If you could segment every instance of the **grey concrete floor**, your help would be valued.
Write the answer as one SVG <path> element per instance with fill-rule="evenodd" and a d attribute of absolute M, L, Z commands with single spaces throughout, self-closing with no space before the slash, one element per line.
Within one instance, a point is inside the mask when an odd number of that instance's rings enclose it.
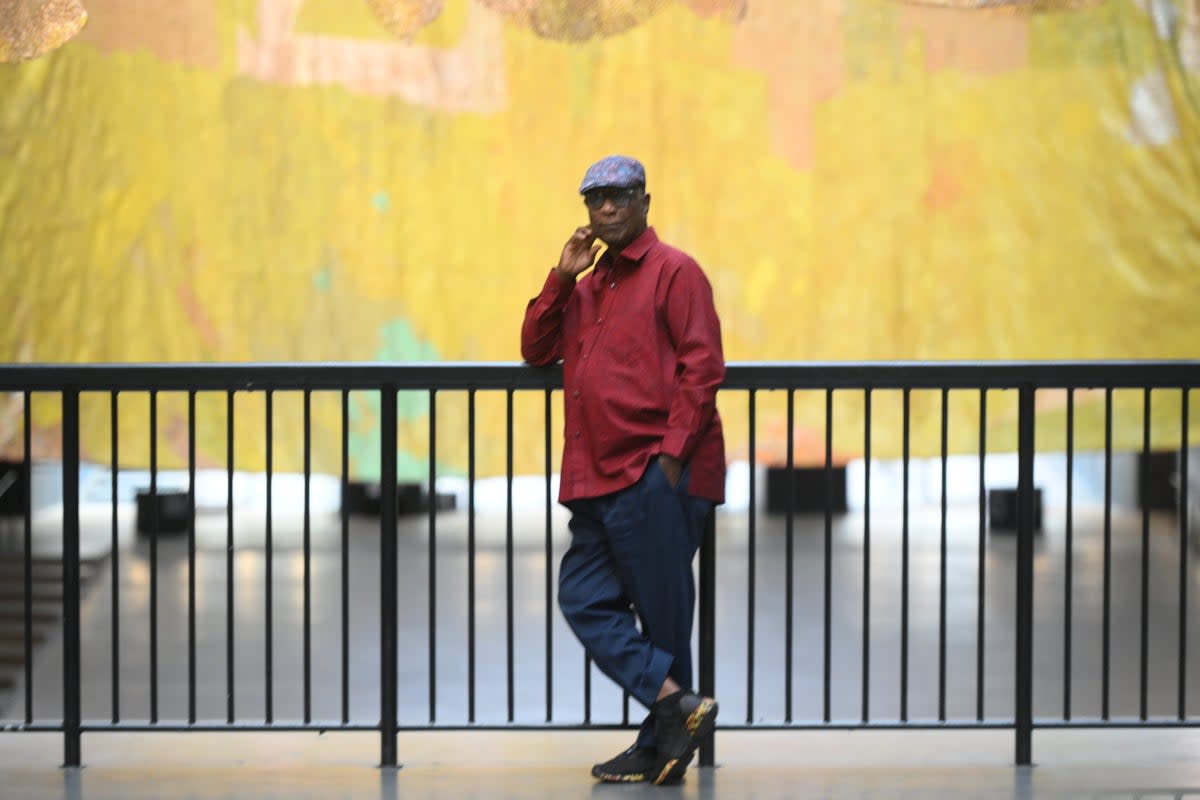
<path fill-rule="evenodd" d="M 85 734 L 83 771 L 57 772 L 62 742 L 31 733 L 3 734 L 1 797 L 559 796 L 638 793 L 646 787 L 591 787 L 586 768 L 622 748 L 627 731 L 464 733 L 403 734 L 400 773 L 365 768 L 378 761 L 378 741 L 372 734 Z M 1036 771 L 1013 769 L 1011 732 L 742 732 L 718 732 L 718 770 L 695 770 L 677 795 L 735 797 L 1064 796 L 1175 796 L 1199 785 L 1200 742 L 1195 731 L 1043 731 L 1035 738 Z M 749 560 L 750 521 L 743 510 L 718 515 L 717 693 L 725 726 L 784 723 L 790 678 L 793 722 L 821 724 L 824 682 L 824 537 L 821 517 L 797 517 L 795 528 L 792 670 L 786 668 L 786 539 L 783 517 L 759 513 L 754 520 L 755 559 Z M 430 694 L 430 534 L 425 517 L 404 519 L 399 528 L 400 724 L 422 726 L 432 717 L 441 725 L 505 725 L 509 716 L 506 532 L 504 514 L 480 515 L 476 524 L 474 716 L 468 652 L 467 514 L 461 511 L 437 516 L 434 688 Z M 983 683 L 977 682 L 979 545 L 977 508 L 954 508 L 947 519 L 945 685 L 939 679 L 940 518 L 936 509 L 915 510 L 910 521 L 907 717 L 936 723 L 942 696 L 947 721 L 973 721 L 981 698 L 986 720 L 1012 718 L 1015 543 L 1010 535 L 989 533 L 983 543 Z M 869 561 L 862 514 L 836 518 L 831 557 L 831 719 L 854 723 L 864 717 L 864 570 L 869 567 L 865 714 L 873 723 L 895 722 L 901 713 L 901 533 L 898 513 L 888 510 L 871 517 Z M 583 654 L 545 595 L 567 541 L 565 511 L 553 510 L 548 574 L 544 513 L 519 512 L 514 519 L 512 719 L 522 725 L 559 724 L 619 724 L 625 719 L 621 693 L 595 672 L 587 702 Z M 1171 515 L 1153 516 L 1147 553 L 1147 712 L 1154 719 L 1177 713 L 1180 575 L 1188 590 L 1186 712 L 1191 721 L 1200 713 L 1200 575 L 1194 555 L 1180 572 L 1178 526 Z M 238 721 L 258 724 L 266 718 L 266 562 L 262 513 L 245 511 L 235 518 L 232 575 L 233 706 Z M 304 561 L 299 514 L 287 508 L 273 522 L 271 712 L 278 723 L 304 717 Z M 1071 590 L 1071 717 L 1098 718 L 1103 694 L 1103 545 L 1100 509 L 1076 509 Z M 341 544 L 338 518 L 319 515 L 311 523 L 309 716 L 317 722 L 341 720 Z M 133 533 L 129 509 L 123 509 L 119 532 L 117 709 L 123 722 L 150 719 L 150 544 Z M 225 518 L 201 516 L 196 554 L 197 719 L 224 721 L 229 700 Z M 1141 683 L 1141 515 L 1117 508 L 1113 528 L 1109 698 L 1113 718 L 1138 715 Z M 1066 540 L 1061 510 L 1050 508 L 1035 550 L 1035 716 L 1060 721 L 1065 715 Z M 379 716 L 378 522 L 355 518 L 349 534 L 349 719 L 373 725 Z M 161 538 L 157 555 L 158 718 L 172 722 L 187 720 L 187 551 L 184 537 Z M 113 718 L 112 601 L 111 562 L 104 560 L 85 590 L 82 614 L 83 718 L 100 722 Z M 52 633 L 35 653 L 33 720 L 55 723 L 61 716 L 61 646 Z M 84 546 L 101 553 L 110 534 L 106 507 L 84 515 Z M 24 718 L 20 684 L 0 718 Z M 55 525 L 48 522 L 38 540 L 52 549 Z M 547 628 L 551 636 L 551 683 L 547 687 Z M 747 622 L 754 603 L 754 636 Z"/>

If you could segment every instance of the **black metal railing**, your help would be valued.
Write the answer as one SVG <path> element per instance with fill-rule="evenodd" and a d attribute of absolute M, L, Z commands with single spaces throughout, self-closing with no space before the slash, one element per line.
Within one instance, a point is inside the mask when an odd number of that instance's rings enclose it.
<path fill-rule="evenodd" d="M 5 726 L 8 731 L 62 731 L 67 766 L 81 763 L 81 733 L 117 730 L 372 730 L 381 734 L 381 764 L 397 764 L 397 732 L 410 729 L 612 728 L 630 726 L 629 697 L 622 697 L 619 723 L 593 719 L 591 664 L 584 658 L 582 722 L 564 720 L 555 705 L 555 678 L 565 674 L 555 655 L 557 617 L 553 608 L 555 529 L 552 489 L 554 393 L 561 389 L 561 371 L 506 364 L 216 364 L 212 365 L 8 365 L 0 367 L 0 390 L 21 398 L 26 498 L 23 519 L 23 717 Z M 1200 724 L 1188 709 L 1190 566 L 1188 507 L 1189 392 L 1200 385 L 1200 362 L 1044 363 L 730 364 L 721 399 L 746 394 L 749 499 L 745 515 L 745 625 L 734 618 L 728 627 L 744 632 L 744 723 L 724 717 L 723 729 L 1013 728 L 1016 763 L 1030 764 L 1034 728 L 1184 726 Z M 406 724 L 398 715 L 401 588 L 406 606 L 418 601 L 420 587 L 401 585 L 397 507 L 382 501 L 378 529 L 378 719 L 363 720 L 352 712 L 351 521 L 344 502 L 339 521 L 339 717 L 329 721 L 314 715 L 311 501 L 313 393 L 340 395 L 340 480 L 344 498 L 349 479 L 350 396 L 362 392 L 378 398 L 380 484 L 397 485 L 398 394 L 412 392 L 428 397 L 428 512 L 425 524 L 427 720 Z M 122 716 L 121 559 L 118 512 L 119 406 L 122 395 L 145 394 L 149 399 L 149 493 L 159 494 L 158 411 L 160 393 L 186 393 L 188 502 L 186 621 L 187 637 L 187 719 L 164 722 L 160 714 L 159 520 L 148 540 L 148 720 L 128 721 Z M 1176 708 L 1169 718 L 1149 714 L 1151 516 L 1143 507 L 1140 532 L 1137 717 L 1116 717 L 1110 702 L 1114 565 L 1113 392 L 1142 391 L 1142 453 L 1151 452 L 1152 392 L 1179 394 L 1180 447 Z M 108 720 L 82 719 L 80 510 L 81 396 L 108 395 L 111 432 L 111 713 Z M 1037 391 L 1066 390 L 1066 477 L 1062 715 L 1035 719 L 1035 420 Z M 790 482 L 783 523 L 783 629 L 760 623 L 758 564 L 765 526 L 779 527 L 777 517 L 763 523 L 756 500 L 759 396 L 786 392 L 786 470 L 795 466 L 796 393 L 824 400 L 824 510 L 817 516 L 798 514 Z M 62 723 L 34 715 L 34 552 L 29 495 L 33 398 L 46 393 L 60 397 L 62 470 Z M 197 698 L 197 571 L 196 552 L 197 394 L 224 393 L 226 452 L 224 722 L 202 719 Z M 263 555 L 264 715 L 253 722 L 238 714 L 235 573 L 235 395 L 263 394 L 266 483 Z M 1105 414 L 1100 709 L 1098 717 L 1078 717 L 1072 704 L 1077 535 L 1074 477 L 1077 392 L 1103 389 Z M 301 719 L 281 721 L 272 702 L 276 693 L 274 533 L 272 496 L 276 395 L 301 394 L 303 459 Z M 519 720 L 516 681 L 519 652 L 516 601 L 517 524 L 514 514 L 514 394 L 542 394 L 544 528 L 537 591 L 544 605 L 544 718 L 534 724 Z M 990 392 L 1017 393 L 1017 509 L 1011 616 L 1011 716 L 985 714 L 985 665 L 990 641 L 984 605 L 997 580 L 987 570 L 986 479 L 988 400 Z M 449 622 L 439 616 L 438 395 L 465 395 L 467 453 L 465 719 L 439 720 L 438 671 L 448 666 L 438 634 Z M 978 502 L 970 509 L 978 529 L 973 570 L 976 590 L 973 718 L 958 719 L 949 713 L 948 592 L 951 534 L 948 484 L 950 397 L 965 394 L 978 397 Z M 910 707 L 910 627 L 928 622 L 911 603 L 913 519 L 909 499 L 913 392 L 939 392 L 936 716 L 917 718 Z M 898 714 L 883 719 L 872 710 L 873 669 L 880 666 L 872 641 L 872 587 L 892 578 L 873 563 L 872 544 L 893 545 L 871 507 L 874 398 L 890 391 L 900 395 L 902 499 L 898 523 L 900 541 Z M 482 596 L 478 571 L 477 397 L 484 392 L 505 397 L 504 593 Z M 863 507 L 854 541 L 862 545 L 855 598 L 839 593 L 835 533 L 844 523 L 833 511 L 835 397 L 862 396 Z M 796 716 L 798 628 L 809 619 L 796 613 L 797 591 L 810 585 L 798 576 L 796 539 L 804 527 L 817 534 L 823 561 L 813 568 L 822 608 L 819 628 L 821 713 L 811 720 Z M 742 512 L 722 512 L 711 524 L 699 556 L 698 684 L 701 692 L 717 692 L 717 640 L 724 642 L 722 665 L 741 644 L 717 627 L 718 601 L 733 582 L 720 581 L 716 525 L 726 526 Z M 480 598 L 504 606 L 505 714 L 491 722 L 477 708 Z M 860 625 L 858 712 L 852 720 L 834 714 L 836 632 Z M 764 640 L 783 640 L 781 720 L 765 722 L 755 677 L 770 669 L 758 656 Z M 834 604 L 859 605 L 859 619 L 839 622 Z M 702 750 L 701 763 L 713 764 L 712 744 Z"/>

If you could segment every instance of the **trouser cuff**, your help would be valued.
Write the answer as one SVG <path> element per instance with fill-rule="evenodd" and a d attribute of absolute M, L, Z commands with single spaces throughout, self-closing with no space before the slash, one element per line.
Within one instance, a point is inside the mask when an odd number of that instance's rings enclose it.
<path fill-rule="evenodd" d="M 662 650 L 654 648 L 652 652 L 650 663 L 641 674 L 631 692 L 635 699 L 648 709 L 652 707 L 667 676 L 674 660 L 673 656 Z"/>

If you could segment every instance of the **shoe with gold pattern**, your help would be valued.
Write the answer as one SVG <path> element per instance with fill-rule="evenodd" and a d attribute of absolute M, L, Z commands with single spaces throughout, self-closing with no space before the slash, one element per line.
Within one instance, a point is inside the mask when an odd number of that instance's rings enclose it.
<path fill-rule="evenodd" d="M 673 783 L 682 778 L 696 750 L 713 732 L 719 704 L 714 699 L 701 696 L 692 692 L 681 690 L 656 702 L 652 709 L 655 719 L 655 729 L 658 757 L 653 769 L 652 781 L 656 784 Z"/>
<path fill-rule="evenodd" d="M 610 783 L 637 783 L 649 781 L 657 761 L 657 749 L 652 747 L 641 747 L 636 744 L 605 763 L 593 765 L 592 775 L 602 781 Z"/>

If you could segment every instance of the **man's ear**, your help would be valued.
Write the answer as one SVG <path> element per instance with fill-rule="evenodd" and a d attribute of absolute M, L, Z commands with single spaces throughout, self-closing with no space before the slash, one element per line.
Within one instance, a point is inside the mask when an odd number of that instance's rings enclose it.
<path fill-rule="evenodd" d="M 645 211 L 648 213 L 650 206 L 651 200 L 651 196 L 649 193 L 645 193 L 643 202 L 644 202 Z"/>

